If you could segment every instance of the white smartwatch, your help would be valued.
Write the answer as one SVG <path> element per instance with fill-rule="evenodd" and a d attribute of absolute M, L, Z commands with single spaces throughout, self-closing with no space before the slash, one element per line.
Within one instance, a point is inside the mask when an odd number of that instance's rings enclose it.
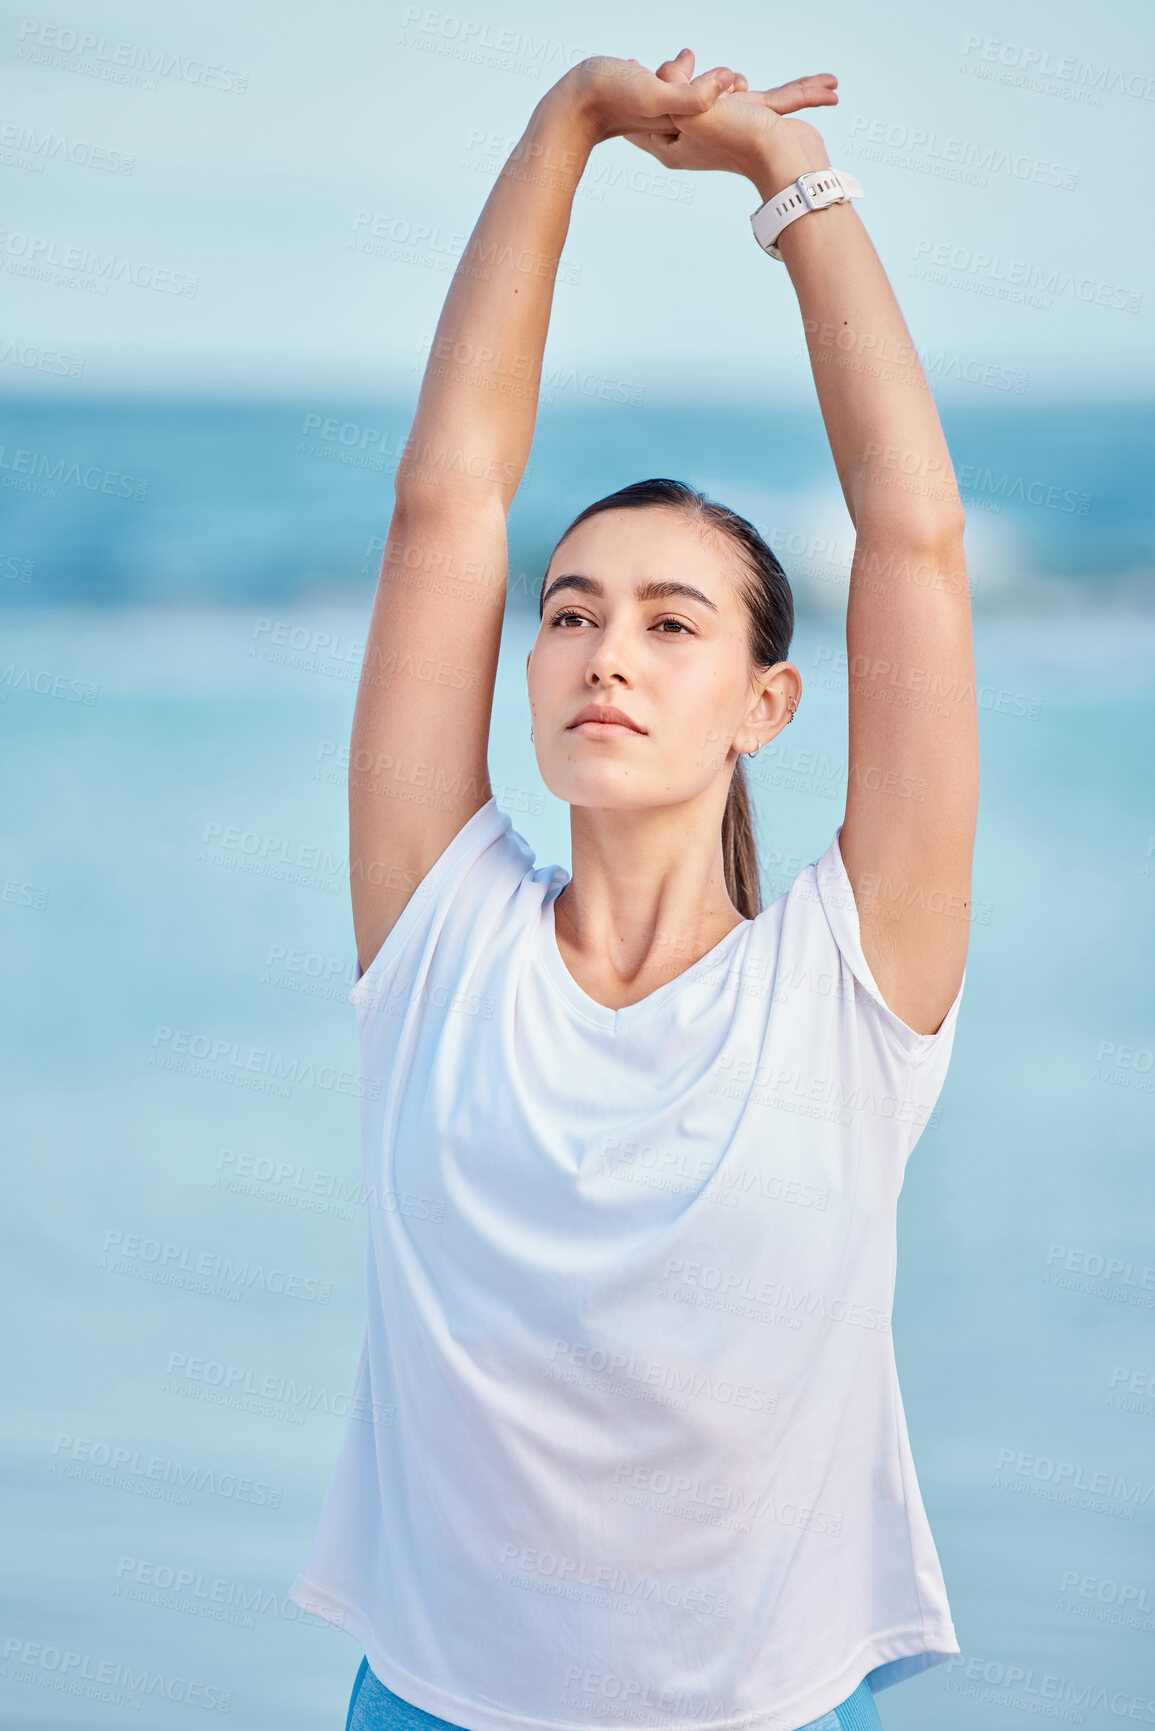
<path fill-rule="evenodd" d="M 827 168 L 805 172 L 790 185 L 758 208 L 750 218 L 755 238 L 760 246 L 773 258 L 781 260 L 781 252 L 775 243 L 786 226 L 809 212 L 863 196 L 863 190 L 856 178 L 847 172 Z"/>

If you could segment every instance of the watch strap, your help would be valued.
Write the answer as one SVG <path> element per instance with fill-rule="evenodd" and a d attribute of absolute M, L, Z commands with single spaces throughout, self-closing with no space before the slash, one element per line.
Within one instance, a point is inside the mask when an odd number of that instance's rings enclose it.
<path fill-rule="evenodd" d="M 808 212 L 863 196 L 863 189 L 855 177 L 846 171 L 825 168 L 806 172 L 752 213 L 750 220 L 755 238 L 760 246 L 773 258 L 781 260 L 781 252 L 775 243 L 785 227 Z"/>

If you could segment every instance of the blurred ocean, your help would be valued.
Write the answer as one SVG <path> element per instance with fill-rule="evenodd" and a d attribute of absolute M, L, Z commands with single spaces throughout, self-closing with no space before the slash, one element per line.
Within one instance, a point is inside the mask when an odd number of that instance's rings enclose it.
<path fill-rule="evenodd" d="M 8 1185 L 3 1258 L 18 1299 L 6 1317 L 6 1699 L 20 1727 L 174 1728 L 213 1704 L 246 1731 L 339 1727 L 360 1651 L 287 1603 L 335 1458 L 361 1339 L 363 1249 L 346 852 L 343 752 L 406 406 L 290 405 L 10 406 L 3 442 L 2 620 L 4 1077 Z M 957 469 L 967 475 L 983 762 L 967 992 L 943 1100 L 912 1157 L 901 1203 L 896 1349 L 912 1444 L 964 1655 L 878 1698 L 887 1731 L 1020 1726 L 1039 1710 L 1094 1729 L 1119 1723 L 1119 1703 L 1155 1695 L 1155 1442 L 1151 947 L 1155 914 L 1155 828 L 1150 769 L 1155 716 L 1149 411 L 1102 406 L 1043 411 L 1008 402 L 986 412 L 943 410 Z M 604 490 L 648 474 L 677 474 L 748 512 L 773 536 L 800 600 L 794 658 L 806 684 L 795 737 L 752 764 L 767 897 L 825 848 L 843 814 L 847 693 L 836 671 L 850 547 L 818 415 L 754 418 L 691 405 L 604 414 L 546 407 L 535 455 L 511 523 L 512 583 L 490 762 L 497 796 L 544 862 L 569 861 L 566 810 L 541 787 L 528 737 L 523 668 L 543 560 L 572 513 Z"/>
<path fill-rule="evenodd" d="M 255 603 L 319 594 L 370 595 L 392 499 L 392 475 L 412 418 L 415 398 L 361 403 L 10 402 L 5 410 L 0 458 L 0 586 L 7 601 L 39 606 L 74 600 L 92 604 Z M 510 518 L 511 601 L 532 604 L 545 560 L 567 521 L 592 499 L 648 474 L 684 478 L 750 516 L 774 547 L 794 583 L 800 611 L 839 612 L 845 598 L 851 532 L 817 408 L 777 410 L 649 399 L 637 407 L 585 402 L 562 374 L 552 402 L 542 402 L 534 451 Z M 1036 406 L 992 391 L 990 406 L 950 400 L 939 405 L 968 515 L 968 548 L 976 611 L 1037 593 L 1055 605 L 1114 597 L 1148 605 L 1155 533 L 1155 496 L 1147 482 L 1155 409 L 1131 404 Z"/>

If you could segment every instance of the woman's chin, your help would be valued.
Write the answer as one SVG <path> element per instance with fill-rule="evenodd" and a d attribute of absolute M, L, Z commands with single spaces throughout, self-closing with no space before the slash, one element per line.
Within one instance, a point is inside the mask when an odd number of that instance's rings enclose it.
<path fill-rule="evenodd" d="M 643 809 L 680 803 L 700 790 L 691 788 L 680 793 L 667 778 L 654 782 L 649 776 L 641 777 L 627 766 L 604 764 L 578 768 L 570 762 L 561 774 L 552 776 L 541 770 L 542 778 L 549 792 L 560 801 L 575 806 L 622 810 Z"/>

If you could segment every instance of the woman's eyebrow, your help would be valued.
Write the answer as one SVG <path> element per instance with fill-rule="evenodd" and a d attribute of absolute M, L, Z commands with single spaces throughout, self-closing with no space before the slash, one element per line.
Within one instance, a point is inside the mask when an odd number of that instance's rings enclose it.
<path fill-rule="evenodd" d="M 654 579 L 641 584 L 635 590 L 636 598 L 641 601 L 657 600 L 680 596 L 696 601 L 717 613 L 718 607 L 708 596 L 695 587 L 672 580 L 660 580 Z M 604 596 L 604 587 L 600 581 L 575 573 L 561 575 L 552 582 L 542 598 L 542 606 L 561 589 L 570 588 L 599 597 Z"/>

